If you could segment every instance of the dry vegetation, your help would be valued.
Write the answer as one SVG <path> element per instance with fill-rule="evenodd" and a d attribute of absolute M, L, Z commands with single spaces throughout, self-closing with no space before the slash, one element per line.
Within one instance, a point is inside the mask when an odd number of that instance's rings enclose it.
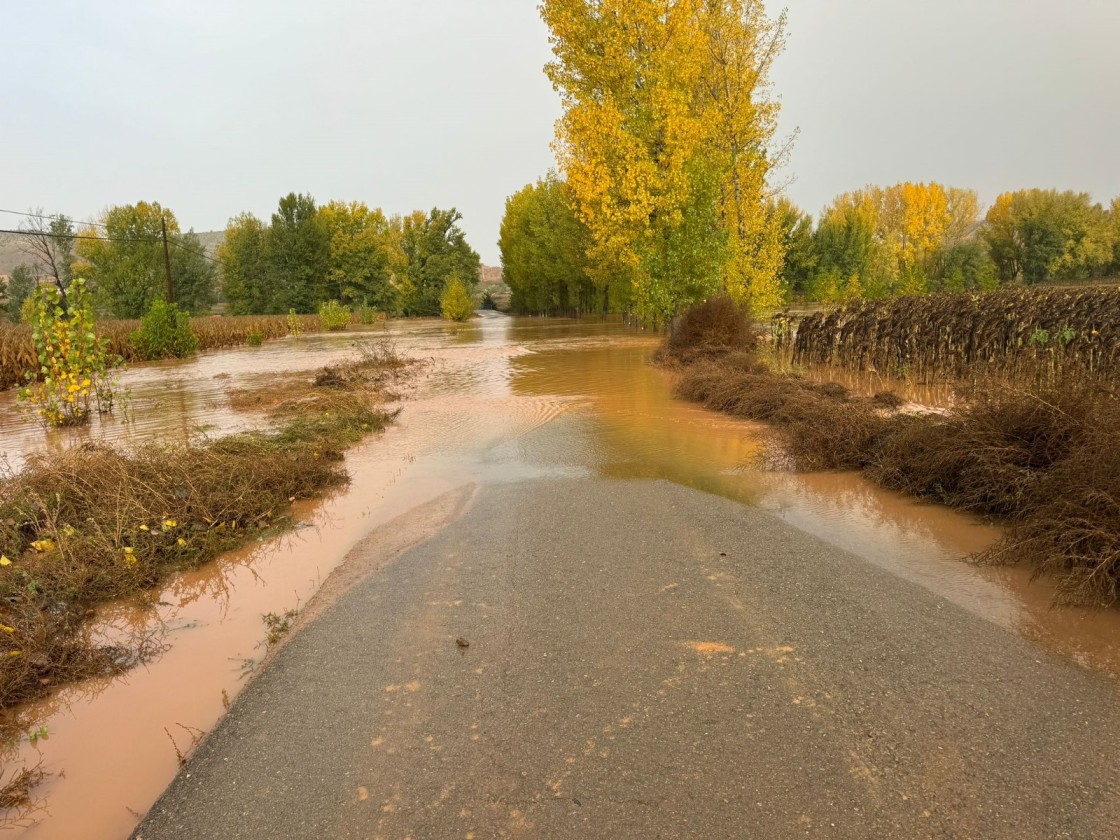
<path fill-rule="evenodd" d="M 874 369 L 884 376 L 921 379 L 994 377 L 1024 383 L 1051 382 L 1071 378 L 1114 379 L 1120 371 L 1120 287 L 1035 288 L 1007 288 L 987 294 L 962 294 L 855 301 L 830 312 L 811 315 L 800 321 L 794 343 L 794 361 L 804 365 L 839 365 L 856 369 Z"/>
<path fill-rule="evenodd" d="M 1120 600 L 1120 449 L 1114 435 L 1120 424 L 1120 397 L 1113 388 L 1089 377 L 1069 377 L 1058 383 L 1019 388 L 988 380 L 964 394 L 959 408 L 949 415 L 900 413 L 898 396 L 888 393 L 865 397 L 834 383 L 816 384 L 791 374 L 772 373 L 746 343 L 685 345 L 679 339 L 660 354 L 662 363 L 678 368 L 678 395 L 719 411 L 771 424 L 782 454 L 796 469 L 858 469 L 883 486 L 979 514 L 999 517 L 1008 524 L 1007 536 L 981 559 L 991 562 L 1023 563 L 1059 578 L 1063 601 L 1112 605 Z M 709 306 L 691 311 L 683 321 L 728 318 L 727 313 Z M 729 333 L 689 325 L 691 334 Z"/>
<path fill-rule="evenodd" d="M 330 368 L 256 405 L 276 420 L 276 430 L 174 444 L 149 445 L 124 451 L 94 444 L 30 459 L 24 471 L 0 482 L 0 679 L 0 711 L 41 694 L 59 682 L 125 670 L 152 651 L 150 639 L 109 646 L 93 643 L 83 628 L 98 603 L 144 591 L 177 570 L 194 567 L 263 533 L 285 527 L 290 503 L 348 481 L 340 462 L 345 448 L 390 421 L 384 406 L 387 381 L 399 375 L 406 365 L 387 344 L 366 346 L 356 359 Z"/>
<path fill-rule="evenodd" d="M 199 351 L 249 344 L 249 335 L 258 334 L 264 341 L 286 336 L 290 333 L 289 316 L 221 316 L 191 318 L 191 330 L 197 338 Z M 24 383 L 25 372 L 37 370 L 38 366 L 29 326 L 0 323 L 0 390 Z M 108 353 L 122 357 L 125 362 L 143 361 L 143 357 L 130 342 L 130 336 L 142 326 L 140 320 L 111 320 L 98 322 L 96 326 L 98 335 L 109 339 Z M 320 330 L 319 316 L 315 315 L 296 315 L 305 333 Z"/>
<path fill-rule="evenodd" d="M 47 775 L 42 769 L 40 764 L 34 766 L 12 769 L 6 778 L 0 771 L 0 830 L 7 829 L 28 828 L 36 822 L 35 818 L 43 809 L 43 803 L 34 799 L 32 793 L 35 787 L 43 781 Z"/>

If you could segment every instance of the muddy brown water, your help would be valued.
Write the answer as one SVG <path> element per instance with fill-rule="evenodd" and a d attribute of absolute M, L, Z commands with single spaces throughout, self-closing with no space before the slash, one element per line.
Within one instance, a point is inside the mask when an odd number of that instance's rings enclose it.
<path fill-rule="evenodd" d="M 429 360 L 394 427 L 348 453 L 349 488 L 297 510 L 307 525 L 284 537 L 250 546 L 170 581 L 147 610 L 125 602 L 101 610 L 98 633 L 160 633 L 166 650 L 158 659 L 121 677 L 71 686 L 21 712 L 30 729 L 46 728 L 47 737 L 8 746 L 0 756 L 7 770 L 38 761 L 52 775 L 36 790 L 44 805 L 36 824 L 13 831 L 13 838 L 124 838 L 168 783 L 195 737 L 211 728 L 265 654 L 263 616 L 304 606 L 351 547 L 372 531 L 459 487 L 550 476 L 646 477 L 664 479 L 763 508 L 824 540 L 847 549 L 1084 665 L 1115 675 L 1120 671 L 1120 612 L 1051 608 L 1052 589 L 1017 569 L 981 569 L 960 561 L 998 538 L 998 529 L 972 518 L 881 491 L 854 474 L 792 474 L 760 471 L 754 464 L 762 446 L 761 428 L 672 399 L 669 376 L 648 364 L 658 339 L 612 323 L 519 319 L 490 314 L 462 327 L 433 322 L 392 323 L 365 336 L 351 333 L 302 337 L 134 369 L 123 378 L 132 395 L 133 422 L 99 421 L 86 431 L 48 435 L 20 421 L 10 393 L 0 395 L 0 451 L 16 469 L 33 453 L 91 439 L 134 442 L 229 432 L 259 424 L 259 419 L 229 409 L 228 388 L 267 384 L 283 373 L 310 371 L 350 352 L 356 339 L 390 337 L 403 354 Z"/>

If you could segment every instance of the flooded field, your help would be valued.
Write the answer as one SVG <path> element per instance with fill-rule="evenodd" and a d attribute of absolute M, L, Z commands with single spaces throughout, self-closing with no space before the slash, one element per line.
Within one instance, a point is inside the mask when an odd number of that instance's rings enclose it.
<path fill-rule="evenodd" d="M 281 614 L 304 606 L 351 547 L 379 526 L 408 530 L 407 514 L 455 489 L 550 476 L 664 479 L 765 509 L 793 524 L 1082 664 L 1115 675 L 1120 668 L 1120 626 L 1116 612 L 1050 608 L 1052 591 L 1043 583 L 1031 584 L 1020 569 L 978 569 L 960 561 L 998 538 L 998 530 L 967 516 L 881 491 L 855 475 L 766 473 L 754 465 L 763 443 L 761 428 L 672 399 L 669 375 L 648 363 L 658 339 L 611 323 L 516 319 L 490 314 L 460 327 L 432 321 L 391 323 L 369 336 L 392 338 L 401 354 L 429 361 L 405 397 L 397 425 L 348 453 L 349 488 L 296 511 L 307 525 L 283 538 L 261 543 L 171 581 L 146 608 L 127 602 L 104 609 L 100 633 L 157 633 L 165 648 L 161 657 L 119 679 L 76 685 L 20 713 L 21 726 L 46 735 L 3 749 L 5 769 L 40 762 L 51 775 L 36 791 L 45 805 L 36 822 L 10 834 L 30 838 L 124 837 L 168 783 L 195 739 L 211 728 L 266 653 L 264 613 Z M 348 353 L 360 332 L 285 340 L 135 369 L 124 377 L 132 395 L 132 423 L 111 419 L 76 436 L 65 432 L 48 434 L 19 420 L 12 393 L 0 395 L 0 452 L 16 470 L 29 454 L 94 438 L 122 443 L 224 433 L 258 424 L 257 418 L 230 410 L 228 389 L 270 383 L 281 373 L 311 371 Z"/>

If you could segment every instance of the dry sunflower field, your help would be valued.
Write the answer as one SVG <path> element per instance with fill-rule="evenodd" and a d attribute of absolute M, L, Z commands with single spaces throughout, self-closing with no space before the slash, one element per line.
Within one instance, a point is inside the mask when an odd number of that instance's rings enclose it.
<path fill-rule="evenodd" d="M 882 375 L 925 382 L 941 379 L 973 380 L 981 376 L 1021 382 L 1056 382 L 1072 377 L 1108 381 L 1120 374 L 1120 287 L 1101 286 L 1080 288 L 1007 288 L 986 294 L 951 294 L 922 297 L 855 301 L 828 312 L 815 313 L 801 320 L 787 348 L 796 364 L 807 366 L 839 366 L 861 370 L 874 370 Z"/>

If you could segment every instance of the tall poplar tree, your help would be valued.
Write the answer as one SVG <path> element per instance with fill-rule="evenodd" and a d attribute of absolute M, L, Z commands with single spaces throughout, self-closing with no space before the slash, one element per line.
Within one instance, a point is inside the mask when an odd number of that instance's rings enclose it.
<path fill-rule="evenodd" d="M 782 45 L 782 20 L 769 21 L 758 2 L 731 0 L 544 0 L 539 10 L 550 29 L 555 60 L 545 70 L 563 99 L 564 114 L 558 125 L 556 149 L 577 213 L 590 232 L 589 270 L 599 283 L 620 279 L 631 284 L 639 316 L 650 323 L 664 322 L 686 305 L 724 288 L 746 306 L 760 308 L 779 303 L 783 231 L 768 208 L 767 179 L 774 160 L 770 150 L 778 109 L 766 96 L 770 64 Z"/>

